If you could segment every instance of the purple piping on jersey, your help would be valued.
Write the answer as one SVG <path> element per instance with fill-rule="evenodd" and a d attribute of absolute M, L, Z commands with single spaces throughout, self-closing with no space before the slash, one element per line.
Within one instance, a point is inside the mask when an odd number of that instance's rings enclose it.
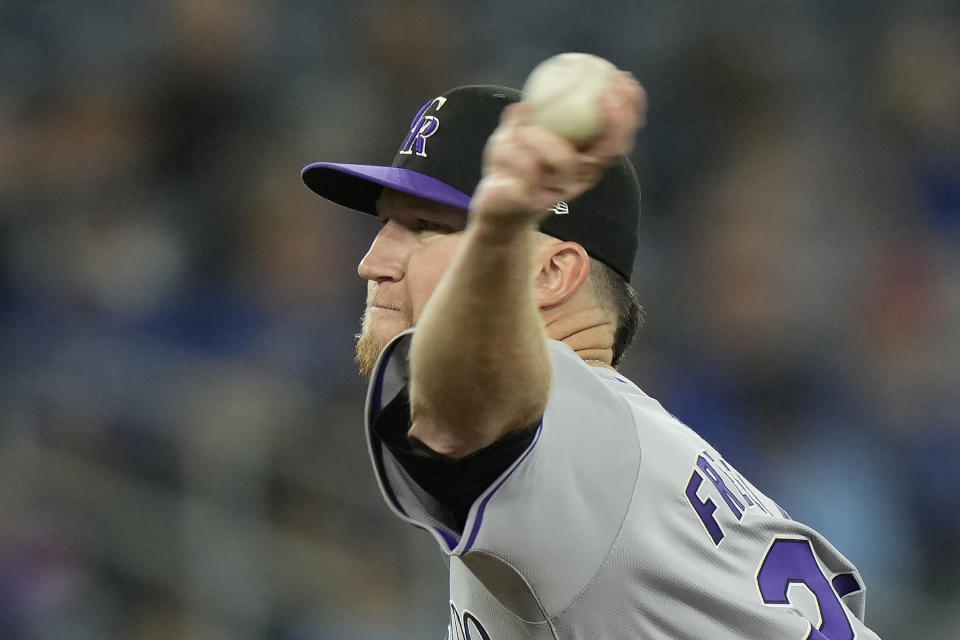
<path fill-rule="evenodd" d="M 325 171 L 333 171 L 359 178 L 406 193 L 465 210 L 469 208 L 471 197 L 457 189 L 437 179 L 410 169 L 370 165 L 317 162 L 304 167 L 302 174 L 309 187 L 312 183 L 310 174 Z"/>
<path fill-rule="evenodd" d="M 542 431 L 542 419 L 536 430 L 535 438 L 525 452 L 521 455 L 510 469 L 492 489 L 481 502 L 477 510 L 476 516 L 472 530 L 467 543 L 461 553 L 464 554 L 470 551 L 479 533 L 482 523 L 484 512 L 488 503 L 493 496 L 522 463 L 527 456 L 531 453 L 538 441 Z"/>
<path fill-rule="evenodd" d="M 457 546 L 458 542 L 457 538 L 450 533 L 445 530 L 438 527 L 434 527 L 434 530 L 443 538 L 446 543 L 448 548 L 447 550 L 451 551 Z"/>
<path fill-rule="evenodd" d="M 395 340 L 392 344 L 388 345 L 387 350 L 381 357 L 382 366 L 376 373 L 376 380 L 370 405 L 370 413 L 368 417 L 368 423 L 372 431 L 375 414 L 380 412 L 383 383 L 383 370 L 389 362 L 394 350 L 402 340 Z M 396 509 L 405 517 L 409 517 L 389 484 L 383 462 L 382 444 L 376 438 L 376 444 L 379 455 L 373 456 L 378 476 L 383 479 L 382 485 L 387 496 Z M 372 443 L 375 438 L 371 438 Z"/>

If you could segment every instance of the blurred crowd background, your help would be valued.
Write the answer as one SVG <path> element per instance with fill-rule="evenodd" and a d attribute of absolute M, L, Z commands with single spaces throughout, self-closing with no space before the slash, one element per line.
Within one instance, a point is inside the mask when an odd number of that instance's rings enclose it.
<path fill-rule="evenodd" d="M 299 168 L 314 160 L 389 161 L 421 103 L 451 86 L 470 83 L 520 84 L 535 63 L 559 51 L 593 51 L 636 73 L 650 94 L 649 122 L 634 153 L 644 190 L 642 240 L 634 280 L 646 307 L 646 325 L 621 370 L 697 430 L 794 517 L 815 526 L 858 566 L 868 585 L 867 620 L 884 638 L 953 639 L 960 637 L 960 8 L 955 1 L 651 1 L 489 0 L 171 0 L 167 2 L 3 0 L 0 9 L 0 634 L 2 640 L 399 640 L 443 637 L 447 612 L 445 566 L 431 539 L 395 521 L 382 502 L 369 469 L 361 421 L 364 386 L 351 360 L 365 288 L 355 269 L 378 224 L 316 198 L 300 183 Z"/>

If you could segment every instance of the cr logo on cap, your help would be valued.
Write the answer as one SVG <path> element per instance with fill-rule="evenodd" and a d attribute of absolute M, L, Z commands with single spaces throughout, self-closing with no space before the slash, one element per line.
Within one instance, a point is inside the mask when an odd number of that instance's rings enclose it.
<path fill-rule="evenodd" d="M 417 156 L 426 157 L 426 139 L 434 134 L 439 127 L 439 119 L 432 115 L 427 117 L 426 113 L 432 106 L 436 105 L 436 111 L 440 110 L 447 101 L 447 97 L 439 96 L 429 101 L 421 107 L 411 123 L 410 131 L 399 152 L 401 154 L 410 154 L 415 152 Z"/>

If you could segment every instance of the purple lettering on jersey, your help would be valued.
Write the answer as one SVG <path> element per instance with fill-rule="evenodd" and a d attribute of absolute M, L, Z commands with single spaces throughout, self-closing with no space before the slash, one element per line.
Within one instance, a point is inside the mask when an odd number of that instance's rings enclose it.
<path fill-rule="evenodd" d="M 771 515 L 762 502 L 748 487 L 740 474 L 727 463 L 724 459 L 720 458 L 716 460 L 706 451 L 702 451 L 700 454 L 714 464 L 719 466 L 723 474 L 730 483 L 725 486 L 735 488 L 743 501 L 748 506 L 756 506 L 769 515 Z"/>
<path fill-rule="evenodd" d="M 787 512 L 778 505 L 777 504 L 777 508 L 779 512 L 784 519 L 792 520 L 792 519 Z"/>
<path fill-rule="evenodd" d="M 863 587 L 859 583 L 854 575 L 849 573 L 839 574 L 833 578 L 832 585 L 835 592 L 842 598 L 853 593 L 861 591 Z"/>
<path fill-rule="evenodd" d="M 736 516 L 739 521 L 742 517 L 745 507 L 727 486 L 716 470 L 704 456 L 700 455 L 697 461 L 697 465 L 706 477 L 716 488 L 727 505 Z"/>
<path fill-rule="evenodd" d="M 805 539 L 778 538 L 771 545 L 757 573 L 757 585 L 764 603 L 773 606 L 790 606 L 789 589 L 792 584 L 803 584 L 812 592 L 816 599 L 821 621 L 818 628 L 812 625 L 808 639 L 837 640 L 853 640 L 854 632 L 841 601 L 823 572 L 810 542 Z"/>
<path fill-rule="evenodd" d="M 710 499 L 701 500 L 697 494 L 697 492 L 703 481 L 703 477 L 694 469 L 685 491 L 685 495 L 697 514 L 716 545 L 719 545 L 723 538 L 724 534 L 714 515 L 717 508 L 716 504 Z"/>
<path fill-rule="evenodd" d="M 763 502 L 749 486 L 740 473 L 729 465 L 725 460 L 720 459 L 720 464 L 724 469 L 728 478 L 737 489 L 748 506 L 756 506 L 761 510 L 768 515 L 773 515 L 766 507 Z"/>
<path fill-rule="evenodd" d="M 737 476 L 735 471 L 731 468 L 725 460 L 722 459 L 718 462 L 723 469 L 727 477 L 738 490 L 739 493 L 749 507 L 759 503 L 753 500 L 747 492 L 746 488 Z"/>

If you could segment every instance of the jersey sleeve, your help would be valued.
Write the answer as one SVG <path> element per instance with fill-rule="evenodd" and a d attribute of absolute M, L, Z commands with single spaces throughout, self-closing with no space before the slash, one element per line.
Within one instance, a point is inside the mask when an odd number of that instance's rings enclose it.
<path fill-rule="evenodd" d="M 529 446 L 473 502 L 461 532 L 451 525 L 448 511 L 406 472 L 373 428 L 378 413 L 409 383 L 408 354 L 413 328 L 397 337 L 384 349 L 370 383 L 366 409 L 367 436 L 376 477 L 387 503 L 400 517 L 430 532 L 446 554 L 471 562 L 471 558 L 493 558 L 521 580 L 538 601 L 539 608 L 548 616 L 572 602 L 600 567 L 618 535 L 635 492 L 640 460 L 640 445 L 630 406 L 564 343 L 549 341 L 553 374 L 550 394 L 543 418 Z"/>
<path fill-rule="evenodd" d="M 386 404 L 374 420 L 373 428 L 378 438 L 412 479 L 448 509 L 450 521 L 458 532 L 463 531 L 470 508 L 475 500 L 526 450 L 536 434 L 540 423 L 540 417 L 533 425 L 513 431 L 493 443 L 462 458 L 454 459 L 434 451 L 421 441 L 408 434 L 412 425 L 408 393 L 406 388 Z"/>

